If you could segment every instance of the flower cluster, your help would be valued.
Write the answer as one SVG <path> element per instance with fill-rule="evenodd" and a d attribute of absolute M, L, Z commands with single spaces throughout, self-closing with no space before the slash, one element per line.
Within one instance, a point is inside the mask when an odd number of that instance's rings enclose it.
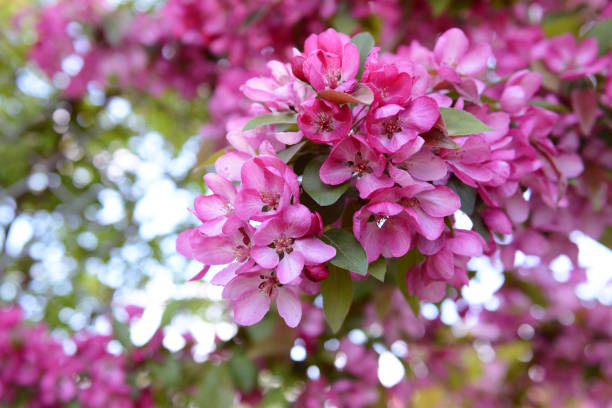
<path fill-rule="evenodd" d="M 362 276 L 385 259 L 400 269 L 398 284 L 420 299 L 435 302 L 444 298 L 448 284 L 458 289 L 468 283 L 467 264 L 472 257 L 496 253 L 501 245 L 505 258 L 513 261 L 516 244 L 502 245 L 513 234 L 520 247 L 522 232 L 550 228 L 545 222 L 538 225 L 536 213 L 540 205 L 548 215 L 569 207 L 568 194 L 576 194 L 568 182 L 580 175 L 585 167 L 576 147 L 558 136 L 564 132 L 592 132 L 596 117 L 588 90 L 571 90 L 577 120 L 565 117 L 536 103 L 556 97 L 550 89 L 542 88 L 543 74 L 522 68 L 500 80 L 489 65 L 494 52 L 489 44 L 471 42 L 462 30 L 454 27 L 441 34 L 431 51 L 416 41 L 394 53 L 381 53 L 365 33 L 351 38 L 332 29 L 307 37 L 303 51 L 294 50 L 290 63 L 268 62 L 269 76 L 249 79 L 240 89 L 253 102 L 248 115 L 229 121 L 227 139 L 231 146 L 216 161 L 205 181 L 213 194 L 196 198 L 194 212 L 203 224 L 180 235 L 177 246 L 180 252 L 205 264 L 201 278 L 211 265 L 229 265 L 211 281 L 224 287 L 224 298 L 229 299 L 237 322 L 250 325 L 262 319 L 272 299 L 279 298 L 279 312 L 292 327 L 299 322 L 298 292 L 317 293 L 316 283 L 329 277 L 329 263 Z M 606 57 L 593 60 L 598 45 L 586 39 L 574 63 L 570 56 L 549 57 L 560 39 L 554 38 L 539 47 L 551 69 L 558 67 L 570 78 L 604 73 Z M 458 227 L 455 217 L 459 209 L 470 218 L 473 230 Z M 353 235 L 346 240 L 336 240 L 338 229 Z M 366 267 L 358 266 L 363 252 Z M 556 248 L 555 254 L 566 253 L 565 248 Z M 536 245 L 526 251 L 542 251 Z"/>

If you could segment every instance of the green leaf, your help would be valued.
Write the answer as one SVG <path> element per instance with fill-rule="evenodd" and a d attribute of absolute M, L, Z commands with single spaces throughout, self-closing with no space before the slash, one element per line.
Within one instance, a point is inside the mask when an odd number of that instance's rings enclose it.
<path fill-rule="evenodd" d="M 429 0 L 429 3 L 433 16 L 436 17 L 440 16 L 447 9 L 451 2 L 451 0 Z"/>
<path fill-rule="evenodd" d="M 208 408 L 224 408 L 232 406 L 232 402 L 234 398 L 234 390 L 232 386 L 232 380 L 227 365 L 215 365 L 209 363 L 202 366 L 199 370 L 200 382 L 196 385 L 194 398 L 196 402 L 196 406 L 204 406 Z"/>
<path fill-rule="evenodd" d="M 470 113 L 466 111 L 452 108 L 445 108 L 440 108 L 440 113 L 444 121 L 447 131 L 448 136 L 456 136 L 469 135 L 483 132 L 493 130 Z"/>
<path fill-rule="evenodd" d="M 418 316 L 420 309 L 420 302 L 417 296 L 410 293 L 407 286 L 406 279 L 406 274 L 411 267 L 421 262 L 424 258 L 417 248 L 413 248 L 406 254 L 403 257 L 395 259 L 395 276 L 396 284 L 407 301 L 415 315 Z"/>
<path fill-rule="evenodd" d="M 233 356 L 229 362 L 229 369 L 235 384 L 243 391 L 248 392 L 252 390 L 257 383 L 258 372 L 257 368 L 251 360 L 241 351 L 235 351 Z"/>
<path fill-rule="evenodd" d="M 541 25 L 544 32 L 547 37 L 554 37 L 566 33 L 578 34 L 579 30 L 582 25 L 582 18 L 579 13 L 571 12 L 554 12 L 547 15 Z"/>
<path fill-rule="evenodd" d="M 124 349 L 128 350 L 133 346 L 130 340 L 129 327 L 125 324 L 121 322 L 114 318 L 112 322 L 113 335 L 116 340 L 122 345 Z"/>
<path fill-rule="evenodd" d="M 299 151 L 304 145 L 307 141 L 303 141 L 296 144 L 292 145 L 287 148 L 276 153 L 277 157 L 283 161 L 285 163 L 289 163 L 291 160 Z"/>
<path fill-rule="evenodd" d="M 350 180 L 342 184 L 335 186 L 328 185 L 322 182 L 320 178 L 320 169 L 325 159 L 325 157 L 318 156 L 309 162 L 305 168 L 302 179 L 302 185 L 305 191 L 321 206 L 326 206 L 334 204 L 340 197 L 350 186 Z"/>
<path fill-rule="evenodd" d="M 375 41 L 372 35 L 368 32 L 363 32 L 354 36 L 351 40 L 357 47 L 359 51 L 360 59 L 360 65 L 359 70 L 357 75 L 357 79 L 361 78 L 363 72 L 366 59 L 369 53 L 374 46 Z"/>
<path fill-rule="evenodd" d="M 342 324 L 348 313 L 352 302 L 353 294 L 353 283 L 349 271 L 331 266 L 330 268 L 330 276 L 325 280 L 321 282 L 321 292 L 323 299 L 323 307 L 326 320 L 333 332 L 336 333 L 341 328 Z"/>
<path fill-rule="evenodd" d="M 363 276 L 367 275 L 368 269 L 368 260 L 364 249 L 356 239 L 352 233 L 342 229 L 331 229 L 323 234 L 322 239 L 325 243 L 333 246 L 337 251 L 336 255 L 330 262 L 337 267 L 346 269 Z"/>
<path fill-rule="evenodd" d="M 612 19 L 607 19 L 593 26 L 586 34 L 586 36 L 595 38 L 597 40 L 599 49 L 599 54 L 602 55 L 607 54 L 612 48 Z"/>
<path fill-rule="evenodd" d="M 296 118 L 295 114 L 265 114 L 263 115 L 257 116 L 250 119 L 243 127 L 243 131 L 251 130 L 257 128 L 261 126 L 275 124 L 296 124 Z"/>
<path fill-rule="evenodd" d="M 451 177 L 447 184 L 460 198 L 461 206 L 461 211 L 470 216 L 474 212 L 477 193 L 476 189 L 472 187 L 467 185 L 455 177 Z"/>
<path fill-rule="evenodd" d="M 369 265 L 368 274 L 372 276 L 381 282 L 384 282 L 387 267 L 385 258 L 381 256 L 379 259 Z"/>
<path fill-rule="evenodd" d="M 608 248 L 612 250 L 612 226 L 607 226 L 599 239 L 599 242 Z"/>

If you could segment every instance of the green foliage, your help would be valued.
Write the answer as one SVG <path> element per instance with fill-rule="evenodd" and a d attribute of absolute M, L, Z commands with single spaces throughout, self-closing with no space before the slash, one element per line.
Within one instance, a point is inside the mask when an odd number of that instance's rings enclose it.
<path fill-rule="evenodd" d="M 363 276 L 367 275 L 368 269 L 368 261 L 365 251 L 361 245 L 356 239 L 352 233 L 342 229 L 332 229 L 323 233 L 322 240 L 336 249 L 336 256 L 329 262 L 337 267 L 346 269 Z"/>
<path fill-rule="evenodd" d="M 339 331 L 349 311 L 353 297 L 353 283 L 349 271 L 332 266 L 330 266 L 330 274 L 328 278 L 321 282 L 321 292 L 323 299 L 323 307 L 326 321 L 334 333 Z"/>
<path fill-rule="evenodd" d="M 244 125 L 243 130 L 244 131 L 255 129 L 261 126 L 269 125 L 284 124 L 296 124 L 296 116 L 293 114 L 266 114 L 258 116 L 252 118 Z"/>
<path fill-rule="evenodd" d="M 415 316 L 418 316 L 420 309 L 420 303 L 417 296 L 409 292 L 406 281 L 406 275 L 409 269 L 424 260 L 423 255 L 419 252 L 417 248 L 413 248 L 406 254 L 403 257 L 395 259 L 390 262 L 390 266 L 394 270 L 395 282 L 409 304 Z"/>
<path fill-rule="evenodd" d="M 384 257 L 380 257 L 379 259 L 370 264 L 368 270 L 368 274 L 372 276 L 381 282 L 384 282 L 386 273 L 387 267 L 386 259 Z"/>
<path fill-rule="evenodd" d="M 440 112 L 445 124 L 448 136 L 456 136 L 469 135 L 483 132 L 493 130 L 482 122 L 469 112 L 463 110 L 440 107 Z"/>
<path fill-rule="evenodd" d="M 320 178 L 320 169 L 326 157 L 321 157 L 319 156 L 310 161 L 304 170 L 302 181 L 302 185 L 305 191 L 321 206 L 328 206 L 334 204 L 346 191 L 350 186 L 350 180 L 342 184 L 335 186 L 333 186 L 323 183 Z"/>
<path fill-rule="evenodd" d="M 360 65 L 359 70 L 357 75 L 357 79 L 360 79 L 363 73 L 365 62 L 368 55 L 372 48 L 374 47 L 375 41 L 373 37 L 370 33 L 366 32 L 362 32 L 352 37 L 351 42 L 355 44 L 359 50 L 360 60 Z"/>
<path fill-rule="evenodd" d="M 597 40 L 599 48 L 599 54 L 602 55 L 607 54 L 612 48 L 612 19 L 607 19 L 593 26 L 586 34 L 586 36 L 595 38 Z"/>

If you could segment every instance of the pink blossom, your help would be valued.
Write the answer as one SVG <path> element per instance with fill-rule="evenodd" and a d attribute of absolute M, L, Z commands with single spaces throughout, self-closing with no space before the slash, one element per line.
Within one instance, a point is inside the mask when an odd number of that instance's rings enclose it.
<path fill-rule="evenodd" d="M 304 265 L 320 265 L 334 257 L 336 253 L 335 249 L 314 237 L 306 235 L 311 227 L 311 213 L 304 205 L 293 205 L 284 210 L 281 214 L 263 223 L 256 231 L 254 237 L 254 246 L 250 254 L 258 264 L 265 268 L 271 269 L 275 268 L 278 281 L 282 284 L 289 283 L 299 276 L 303 269 Z"/>
<path fill-rule="evenodd" d="M 320 34 L 312 34 L 306 39 L 303 55 L 295 49 L 292 61 L 293 72 L 296 77 L 309 83 L 317 91 L 329 89 L 349 90 L 355 83 L 355 77 L 358 71 L 360 62 L 358 47 L 350 41 L 350 37 L 345 34 L 339 33 L 331 28 Z"/>
<path fill-rule="evenodd" d="M 438 73 L 442 78 L 452 82 L 460 82 L 460 75 L 472 76 L 478 74 L 484 69 L 491 54 L 491 47 L 487 44 L 480 44 L 474 47 L 470 51 L 469 41 L 463 31 L 457 28 L 451 28 L 442 34 L 438 39 L 434 47 L 433 56 L 434 60 L 438 67 Z"/>
<path fill-rule="evenodd" d="M 282 285 L 271 270 L 260 270 L 252 272 L 240 274 L 227 283 L 222 293 L 223 299 L 228 299 L 234 314 L 234 320 L 240 325 L 251 325 L 260 321 L 269 310 L 271 302 L 276 300 L 278 312 L 289 327 L 296 327 L 301 320 L 302 310 L 294 285 Z"/>
<path fill-rule="evenodd" d="M 290 205 L 292 201 L 299 202 L 299 189 L 296 175 L 289 167 L 278 158 L 269 156 L 259 156 L 249 160 L 242 165 L 241 174 L 242 186 L 238 193 L 235 204 L 235 214 L 240 218 L 245 220 L 249 219 L 262 220 L 272 217 Z"/>
<path fill-rule="evenodd" d="M 298 116 L 298 124 L 305 137 L 317 143 L 334 143 L 339 141 L 348 135 L 352 126 L 352 115 L 349 106 L 345 104 L 341 106 L 326 100 L 313 98 L 306 101 L 300 107 L 300 113 Z"/>
<path fill-rule="evenodd" d="M 358 136 L 353 136 L 345 139 L 334 147 L 329 156 L 320 168 L 320 175 L 321 179 L 324 183 L 332 185 L 338 185 L 348 180 L 352 177 L 356 177 L 357 181 L 356 185 L 362 198 L 366 198 L 376 190 L 393 186 L 393 181 L 387 176 L 383 175 L 386 166 L 385 159 L 382 155 L 370 149 L 367 143 Z"/>

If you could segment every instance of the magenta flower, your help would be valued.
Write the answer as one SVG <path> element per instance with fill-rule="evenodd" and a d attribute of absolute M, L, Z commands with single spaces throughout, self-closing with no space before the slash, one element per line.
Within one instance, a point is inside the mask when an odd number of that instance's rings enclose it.
<path fill-rule="evenodd" d="M 472 76 L 478 74 L 485 68 L 488 60 L 491 55 L 491 47 L 487 44 L 479 44 L 470 50 L 469 41 L 463 31 L 457 28 L 451 28 L 442 34 L 438 39 L 435 45 L 433 53 L 434 59 L 438 66 L 438 74 L 444 79 L 454 83 L 462 82 L 459 75 Z"/>
<path fill-rule="evenodd" d="M 445 227 L 444 221 L 444 217 L 454 214 L 460 207 L 460 199 L 451 189 L 445 186 L 439 186 L 419 184 L 394 190 L 398 197 L 399 203 L 404 207 L 404 211 L 409 217 L 411 226 L 420 234 L 430 240 L 438 238 L 442 233 Z"/>
<path fill-rule="evenodd" d="M 300 107 L 300 113 L 297 119 L 299 127 L 305 137 L 317 143 L 334 143 L 339 141 L 348 135 L 352 126 L 352 114 L 349 106 L 345 104 L 341 106 L 326 100 L 313 98 L 306 101 Z"/>
<path fill-rule="evenodd" d="M 235 214 L 242 219 L 264 220 L 275 215 L 291 204 L 292 200 L 295 202 L 299 201 L 299 188 L 297 178 L 291 169 L 278 158 L 270 156 L 259 156 L 251 159 L 243 164 L 241 171 L 242 186 L 235 201 Z"/>
<path fill-rule="evenodd" d="M 227 219 L 233 215 L 234 209 L 234 201 L 236 197 L 236 190 L 233 184 L 224 178 L 214 173 L 209 173 L 204 176 L 204 180 L 207 186 L 214 194 L 210 195 L 199 195 L 195 200 L 193 213 L 202 221 L 202 225 L 198 227 L 198 230 L 205 235 L 219 235 Z"/>
<path fill-rule="evenodd" d="M 396 202 L 388 201 L 373 201 L 364 206 L 355 213 L 353 217 L 353 233 L 365 250 L 369 262 L 375 261 L 381 254 L 387 258 L 404 256 L 410 249 L 413 235 L 410 218 L 404 211 L 404 207 Z"/>
<path fill-rule="evenodd" d="M 238 275 L 228 282 L 222 293 L 222 297 L 228 300 L 233 311 L 235 321 L 242 325 L 251 325 L 260 321 L 269 310 L 272 301 L 276 300 L 278 312 L 289 327 L 296 327 L 301 320 L 302 308 L 296 292 L 296 287 L 292 285 L 283 285 L 279 281 L 272 270 L 260 270 L 259 271 L 243 273 Z"/>
<path fill-rule="evenodd" d="M 521 70 L 510 77 L 506 83 L 504 90 L 500 99 L 500 104 L 505 111 L 512 114 L 518 114 L 522 112 L 527 105 L 527 102 L 532 98 L 539 88 L 542 80 L 542 78 L 540 74 L 526 70 Z"/>
<path fill-rule="evenodd" d="M 256 231 L 254 237 L 254 246 L 250 254 L 258 264 L 265 268 L 271 269 L 276 268 L 277 280 L 282 284 L 289 283 L 299 276 L 305 265 L 319 265 L 332 259 L 336 254 L 336 250 L 318 239 L 307 234 L 311 228 L 312 221 L 311 212 L 304 206 L 299 204 L 289 207 L 276 217 L 266 221 Z"/>
<path fill-rule="evenodd" d="M 414 78 L 406 72 L 401 72 L 395 64 L 381 64 L 378 60 L 378 49 L 374 49 L 370 53 L 365 63 L 364 72 L 361 81 L 369 86 L 373 89 L 376 101 L 381 104 L 393 104 L 404 105 L 412 97 Z"/>
<path fill-rule="evenodd" d="M 356 185 L 362 198 L 366 198 L 375 191 L 384 188 L 393 187 L 393 181 L 387 176 L 383 174 L 386 164 L 384 156 L 371 150 L 366 142 L 362 140 L 360 136 L 352 136 L 345 139 L 334 147 L 331 151 L 329 156 L 320 168 L 320 176 L 322 181 L 327 184 L 334 185 L 338 185 L 348 180 L 353 176 L 357 178 Z"/>
<path fill-rule="evenodd" d="M 432 98 L 426 97 L 419 97 L 409 102 L 404 106 L 392 104 L 380 106 L 370 111 L 368 115 L 366 125 L 368 132 L 368 141 L 374 148 L 383 153 L 394 153 L 408 143 L 414 140 L 419 133 L 423 133 L 429 131 L 437 121 L 439 116 L 439 108 L 436 102 Z"/>
<path fill-rule="evenodd" d="M 297 50 L 293 50 L 295 54 L 291 62 L 294 75 L 298 78 L 308 82 L 315 90 L 334 89 L 342 87 L 338 90 L 348 90 L 356 83 L 355 78 L 359 68 L 360 61 L 359 52 L 357 46 L 351 42 L 348 35 L 337 32 L 331 28 L 320 34 L 312 34 L 305 40 L 304 53 L 300 54 Z"/>
<path fill-rule="evenodd" d="M 448 167 L 445 161 L 435 154 L 427 147 L 423 147 L 424 141 L 421 137 L 417 137 L 413 142 L 408 143 L 392 156 L 392 164 L 388 168 L 391 178 L 402 187 L 404 187 L 424 181 L 432 181 L 441 179 L 445 177 L 448 171 Z"/>
<path fill-rule="evenodd" d="M 609 56 L 598 57 L 598 44 L 596 39 L 591 37 L 586 38 L 579 44 L 573 34 L 566 33 L 553 38 L 542 44 L 541 48 L 536 50 L 537 56 L 543 59 L 549 69 L 556 73 L 561 74 L 562 78 L 571 80 L 586 76 L 595 74 L 605 69 L 609 62 Z"/>

